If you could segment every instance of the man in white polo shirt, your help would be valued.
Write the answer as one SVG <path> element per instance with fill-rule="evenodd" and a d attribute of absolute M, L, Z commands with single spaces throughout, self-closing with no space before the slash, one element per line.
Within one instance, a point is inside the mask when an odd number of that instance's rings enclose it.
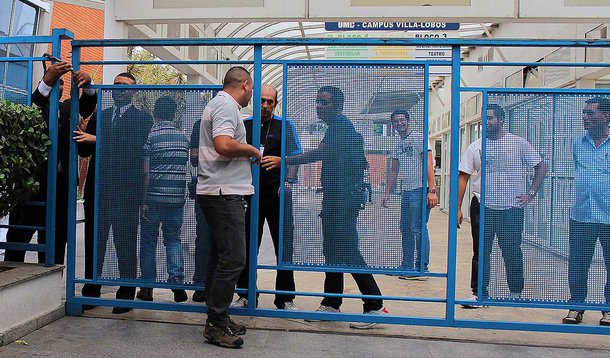
<path fill-rule="evenodd" d="M 199 204 L 202 209 L 210 228 L 210 246 L 206 284 L 206 299 L 208 310 L 208 317 L 203 335 L 210 343 L 229 348 L 237 348 L 244 344 L 239 336 L 247 332 L 244 326 L 236 324 L 229 317 L 228 310 L 231 303 L 237 281 L 246 261 L 245 228 L 245 219 L 246 203 L 243 196 L 255 194 L 252 184 L 251 162 L 259 163 L 261 156 L 260 151 L 246 142 L 246 132 L 240 111 L 242 107 L 247 106 L 252 96 L 253 82 L 249 72 L 244 67 L 233 67 L 225 74 L 223 90 L 207 104 L 202 116 L 200 131 L 197 195 Z"/>
<path fill-rule="evenodd" d="M 489 297 L 488 288 L 490 277 L 490 258 L 494 239 L 497 237 L 506 269 L 507 284 L 510 292 L 508 298 L 519 299 L 524 288 L 523 257 L 521 246 L 524 217 L 524 207 L 534 199 L 546 174 L 546 165 L 532 145 L 525 139 L 507 132 L 503 127 L 505 120 L 505 111 L 498 104 L 488 104 L 487 109 L 486 140 L 486 183 L 484 228 L 483 279 L 482 292 L 478 292 L 479 222 L 481 182 L 482 139 L 478 139 L 469 145 L 466 151 L 462 156 L 459 167 L 458 216 L 458 226 L 462 221 L 461 205 L 468 180 L 474 173 L 473 186 L 474 195 L 470 208 L 473 243 L 473 252 L 471 278 L 472 300 L 478 300 L 480 294 L 485 298 Z M 534 169 L 534 177 L 529 188 L 527 188 L 526 177 L 528 167 Z M 463 305 L 468 308 L 478 308 L 476 304 Z"/>

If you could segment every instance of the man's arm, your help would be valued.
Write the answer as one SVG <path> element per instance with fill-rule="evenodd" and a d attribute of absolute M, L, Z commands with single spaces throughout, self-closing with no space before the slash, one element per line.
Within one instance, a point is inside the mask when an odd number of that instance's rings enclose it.
<path fill-rule="evenodd" d="M 326 150 L 326 146 L 323 142 L 318 147 L 309 151 L 293 156 L 286 158 L 287 165 L 298 165 L 310 163 L 322 160 L 325 154 Z"/>
<path fill-rule="evenodd" d="M 248 144 L 243 144 L 231 137 L 226 135 L 219 135 L 213 138 L 214 146 L 215 150 L 221 155 L 228 157 L 245 157 L 256 158 L 255 163 L 260 163 L 261 155 L 258 149 Z"/>
<path fill-rule="evenodd" d="M 390 194 L 396 183 L 399 171 L 400 165 L 398 159 L 394 158 L 391 160 L 390 173 L 388 176 L 388 180 L 383 197 L 381 203 L 381 207 L 387 207 L 387 203 Z"/>
<path fill-rule="evenodd" d="M 463 220 L 462 205 L 463 198 L 465 194 L 466 188 L 466 186 L 471 175 L 467 173 L 460 171 L 458 177 L 458 224 L 457 222 L 458 228 L 459 228 L 462 223 Z"/>
<path fill-rule="evenodd" d="M 542 159 L 534 168 L 534 178 L 532 179 L 532 183 L 529 191 L 523 195 L 517 197 L 517 202 L 520 207 L 524 207 L 532 201 L 538 192 L 546 175 L 546 165 Z"/>
<path fill-rule="evenodd" d="M 79 156 L 84 157 L 89 157 L 95 153 L 96 139 L 96 130 L 97 116 L 95 112 L 89 120 L 86 127 L 85 131 L 77 130 L 74 131 L 75 135 L 74 138 L 78 143 L 78 152 Z"/>
<path fill-rule="evenodd" d="M 430 150 L 428 151 L 427 172 L 427 182 L 429 190 L 427 196 L 427 203 L 430 208 L 434 208 L 438 203 L 438 197 L 436 192 L 435 183 L 436 185 L 435 178 L 435 172 L 434 168 L 432 151 Z"/>

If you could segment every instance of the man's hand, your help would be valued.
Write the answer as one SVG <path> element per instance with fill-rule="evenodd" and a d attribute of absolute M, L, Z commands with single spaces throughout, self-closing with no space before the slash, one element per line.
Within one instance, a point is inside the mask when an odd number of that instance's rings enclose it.
<path fill-rule="evenodd" d="M 436 193 L 428 193 L 427 196 L 427 203 L 430 208 L 434 208 L 438 203 L 438 198 Z"/>
<path fill-rule="evenodd" d="M 73 75 L 73 79 L 77 86 L 80 87 L 90 84 L 92 80 L 89 74 L 86 72 L 82 70 L 77 70 L 79 71 L 75 71 Z"/>
<path fill-rule="evenodd" d="M 459 209 L 458 209 L 457 222 L 457 226 L 459 229 L 461 225 L 463 220 L 463 216 L 461 208 Z"/>
<path fill-rule="evenodd" d="M 389 194 L 384 194 L 381 201 L 381 206 L 385 208 L 388 208 L 387 203 L 389 199 Z"/>
<path fill-rule="evenodd" d="M 535 196 L 528 193 L 516 197 L 517 201 L 517 204 L 522 208 L 526 206 L 528 204 L 533 200 Z"/>
<path fill-rule="evenodd" d="M 252 146 L 251 147 L 251 152 L 249 156 L 253 164 L 260 164 L 261 162 L 261 155 L 260 151 L 256 148 Z"/>
<path fill-rule="evenodd" d="M 72 65 L 64 61 L 62 61 L 48 66 L 46 71 L 42 80 L 46 85 L 51 86 L 62 76 L 66 73 L 72 70 Z"/>
<path fill-rule="evenodd" d="M 261 160 L 261 164 L 264 169 L 269 170 L 267 171 L 272 170 L 279 169 L 281 165 L 281 158 L 276 156 L 263 156 Z"/>
<path fill-rule="evenodd" d="M 79 143 L 87 143 L 91 144 L 96 142 L 96 136 L 91 134 L 89 134 L 79 130 L 75 130 L 74 132 L 75 136 L 73 138 Z"/>
<path fill-rule="evenodd" d="M 141 216 L 143 220 L 148 221 L 149 221 L 148 216 L 148 205 L 146 204 L 142 204 L 141 209 Z"/>

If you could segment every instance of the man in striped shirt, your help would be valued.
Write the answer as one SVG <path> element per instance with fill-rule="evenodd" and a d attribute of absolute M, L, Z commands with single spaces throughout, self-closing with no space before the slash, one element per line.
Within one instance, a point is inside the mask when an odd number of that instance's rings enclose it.
<path fill-rule="evenodd" d="M 184 279 L 183 255 L 180 240 L 185 200 L 185 191 L 187 179 L 187 162 L 189 158 L 189 141 L 180 129 L 176 128 L 174 121 L 177 107 L 175 100 L 168 96 L 162 96 L 155 102 L 154 113 L 155 123 L 151 130 L 144 148 L 144 182 L 145 194 L 142 212 L 141 229 L 140 257 L 141 279 L 153 282 L 157 280 L 156 273 L 156 251 L 160 224 L 163 232 L 163 241 L 166 251 L 168 282 L 173 284 L 182 283 Z M 140 300 L 152 301 L 152 288 L 141 288 L 137 295 Z M 181 302 L 188 300 L 185 290 L 174 290 L 174 301 Z"/>

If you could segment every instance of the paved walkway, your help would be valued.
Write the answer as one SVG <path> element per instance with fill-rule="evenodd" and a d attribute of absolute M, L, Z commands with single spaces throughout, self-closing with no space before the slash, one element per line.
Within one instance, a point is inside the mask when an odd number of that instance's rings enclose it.
<path fill-rule="evenodd" d="M 487 357 L 562 357 L 607 357 L 609 352 L 596 350 L 547 348 L 522 346 L 467 343 L 437 340 L 426 340 L 370 336 L 363 334 L 312 333 L 259 330 L 250 329 L 244 337 L 245 345 L 239 350 L 229 350 L 204 343 L 201 327 L 183 324 L 156 323 L 136 321 L 65 317 L 23 338 L 21 344 L 13 343 L 0 349 L 0 358 L 35 357 L 63 358 L 76 357 L 234 357 L 352 357 Z"/>
<path fill-rule="evenodd" d="M 598 335 L 592 335 L 468 329 L 453 329 L 434 327 L 386 325 L 364 332 L 355 332 L 344 322 L 330 322 L 308 323 L 301 320 L 248 317 L 235 317 L 251 328 L 257 329 L 250 339 L 256 343 L 250 345 L 260 347 L 270 334 L 274 340 L 279 331 L 302 332 L 285 334 L 289 337 L 302 337 L 302 342 L 313 342 L 309 335 L 324 332 L 333 332 L 342 336 L 357 334 L 355 340 L 363 340 L 363 347 L 374 347 L 377 343 L 365 343 L 370 340 L 394 342 L 391 338 L 400 337 L 399 342 L 407 342 L 403 338 L 500 344 L 504 345 L 598 349 L 606 350 L 605 355 L 610 357 L 610 338 Z M 132 327 L 145 327 L 148 323 L 140 321 L 177 324 L 190 332 L 197 330 L 191 325 L 201 325 L 203 318 L 201 314 L 177 312 L 138 310 L 122 315 L 111 315 L 109 307 L 99 307 L 91 311 L 87 311 L 86 316 L 100 318 L 100 327 L 112 326 L 109 322 L 116 325 L 111 329 L 99 331 L 97 338 L 101 340 Z M 466 319 L 529 322 L 559 323 L 565 314 L 564 310 L 513 308 L 498 307 L 473 310 L 467 310 L 456 307 L 456 317 Z M 442 278 L 431 278 L 427 281 L 404 281 L 392 276 L 375 275 L 383 294 L 391 296 L 445 297 L 446 280 Z M 447 259 L 447 215 L 434 209 L 429 224 L 432 250 L 430 269 L 436 272 L 445 272 Z M 457 265 L 457 298 L 467 298 L 470 293 L 469 284 L 472 241 L 468 223 L 459 230 Z M 393 315 L 443 318 L 445 311 L 445 304 L 416 302 L 386 301 L 385 305 Z M 295 276 L 298 291 L 323 292 L 323 273 L 297 272 Z M 275 260 L 269 235 L 265 234 L 259 260 L 260 264 L 273 264 Z M 259 289 L 274 289 L 275 271 L 259 270 Z M 297 297 L 296 302 L 299 309 L 313 311 L 319 306 L 319 297 Z M 346 299 L 342 307 L 343 312 L 361 313 L 362 305 L 360 300 Z M 83 261 L 82 224 L 78 224 L 79 238 L 77 265 L 77 274 L 82 275 Z M 155 301 L 171 302 L 173 296 L 169 290 L 155 289 Z M 592 311 L 585 314 L 584 324 L 597 325 L 601 314 Z M 345 293 L 358 293 L 357 286 L 350 276 L 346 275 Z M 261 295 L 259 307 L 273 308 L 273 296 Z M 113 298 L 116 287 L 103 287 L 103 297 Z M 64 334 L 62 326 L 53 325 L 44 329 L 57 329 L 56 338 Z M 348 354 L 347 347 L 330 350 L 342 356 Z M 198 348 L 201 339 L 198 332 L 192 340 Z M 29 261 L 35 261 L 34 254 L 28 254 Z M 172 338 L 184 336 L 177 334 L 167 334 Z M 102 318 L 120 319 L 120 321 L 108 321 Z M 287 343 L 300 338 L 286 338 Z M 289 344 L 284 344 L 285 349 L 292 349 Z M 276 333 L 262 333 L 270 330 Z M 169 327 L 179 327 L 172 325 L 163 325 Z M 390 348 L 393 343 L 386 343 Z M 184 304 L 194 304 L 189 301 Z"/>

